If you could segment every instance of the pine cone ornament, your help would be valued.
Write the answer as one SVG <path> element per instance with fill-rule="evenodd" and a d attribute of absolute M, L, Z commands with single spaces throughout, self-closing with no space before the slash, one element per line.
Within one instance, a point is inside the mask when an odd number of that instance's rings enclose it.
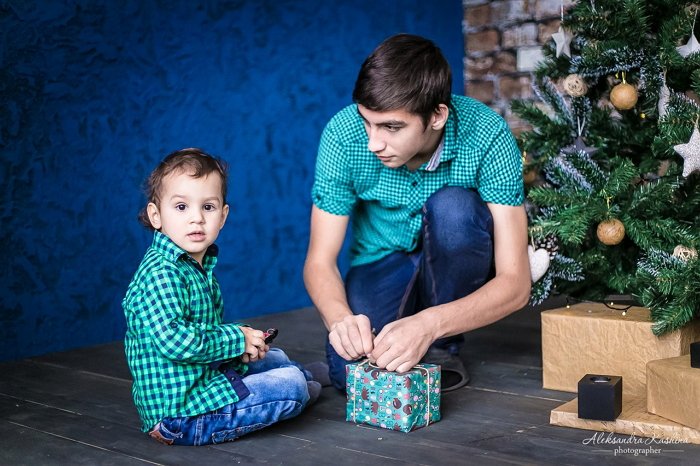
<path fill-rule="evenodd" d="M 674 250 L 672 255 L 677 258 L 685 262 L 687 262 L 692 259 L 696 259 L 698 256 L 697 250 L 693 248 L 681 245 L 677 245 Z"/>
<path fill-rule="evenodd" d="M 584 79 L 580 75 L 574 74 L 570 74 L 564 79 L 563 85 L 565 92 L 569 95 L 573 97 L 580 97 L 584 95 L 588 92 L 588 86 Z"/>
<path fill-rule="evenodd" d="M 620 220 L 613 218 L 600 222 L 597 228 L 597 237 L 603 244 L 611 246 L 619 244 L 624 239 L 625 233 L 625 228 L 623 224 Z"/>
<path fill-rule="evenodd" d="M 554 258 L 558 253 L 559 248 L 558 239 L 552 235 L 547 236 L 533 239 L 534 247 L 536 249 L 544 249 L 549 253 L 550 258 Z"/>

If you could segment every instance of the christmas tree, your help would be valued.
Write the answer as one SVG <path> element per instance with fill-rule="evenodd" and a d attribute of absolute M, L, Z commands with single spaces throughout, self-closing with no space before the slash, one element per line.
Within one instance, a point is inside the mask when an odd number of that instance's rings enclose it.
<path fill-rule="evenodd" d="M 533 279 L 532 304 L 540 303 L 554 291 L 579 299 L 602 300 L 610 294 L 628 294 L 650 309 L 656 335 L 679 328 L 700 315 L 700 165 L 700 45 L 697 40 L 696 18 L 700 3 L 671 0 L 594 0 L 577 2 L 562 17 L 561 27 L 544 49 L 544 58 L 533 75 L 538 102 L 517 101 L 512 104 L 513 112 L 533 127 L 517 137 L 523 153 L 531 242 L 530 251 Z"/>

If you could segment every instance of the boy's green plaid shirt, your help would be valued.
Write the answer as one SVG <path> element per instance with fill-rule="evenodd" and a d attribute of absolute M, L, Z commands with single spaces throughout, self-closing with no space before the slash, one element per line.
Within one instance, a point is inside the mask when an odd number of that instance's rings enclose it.
<path fill-rule="evenodd" d="M 445 185 L 476 189 L 485 202 L 517 206 L 524 202 L 521 153 L 504 119 L 485 105 L 469 97 L 453 95 L 450 113 L 446 126 L 439 162 L 431 160 L 412 172 L 404 166 L 397 168 L 387 168 L 368 148 L 368 136 L 355 104 L 348 106 L 335 115 L 325 127 L 319 147 L 312 197 L 313 203 L 322 210 L 337 215 L 352 215 L 352 230 L 351 265 L 355 266 L 373 262 L 395 251 L 412 251 L 417 248 L 422 220 L 422 207 L 430 195 Z"/>
<path fill-rule="evenodd" d="M 223 301 L 218 283 L 213 274 L 217 250 L 216 246 L 210 247 L 203 261 L 203 268 L 165 235 L 156 231 L 152 243 L 133 278 L 122 304 L 127 322 L 125 345 L 127 359 L 133 378 L 132 394 L 145 432 L 165 417 L 191 416 L 205 413 L 238 401 L 237 395 L 224 375 L 208 365 L 214 362 L 232 359 L 244 354 L 245 338 L 238 324 L 223 324 Z M 246 366 L 241 363 L 232 367 L 242 374 L 246 371 Z"/>

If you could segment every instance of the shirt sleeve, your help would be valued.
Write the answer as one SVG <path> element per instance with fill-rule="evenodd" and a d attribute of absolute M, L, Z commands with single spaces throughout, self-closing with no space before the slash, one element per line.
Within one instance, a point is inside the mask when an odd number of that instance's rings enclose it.
<path fill-rule="evenodd" d="M 502 121 L 492 139 L 487 143 L 483 160 L 479 170 L 477 183 L 479 194 L 485 202 L 515 206 L 521 205 L 524 201 L 524 190 L 522 174 L 522 157 L 516 142 L 506 123 Z"/>
<path fill-rule="evenodd" d="M 234 358 L 243 354 L 245 349 L 245 337 L 238 324 L 221 324 L 192 322 L 186 318 L 188 299 L 186 295 L 186 286 L 174 269 L 160 268 L 148 277 L 143 285 L 143 306 L 141 317 L 150 332 L 151 340 L 159 352 L 166 358 L 174 361 L 203 364 Z"/>
<path fill-rule="evenodd" d="M 324 130 L 321 137 L 316 164 L 315 179 L 312 191 L 312 201 L 319 209 L 335 215 L 350 215 L 356 201 L 356 196 L 352 184 L 347 150 L 339 140 L 333 128 L 331 121 Z"/>

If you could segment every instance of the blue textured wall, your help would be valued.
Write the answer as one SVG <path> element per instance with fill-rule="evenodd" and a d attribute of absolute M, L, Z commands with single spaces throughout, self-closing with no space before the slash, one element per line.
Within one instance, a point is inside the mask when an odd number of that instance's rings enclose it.
<path fill-rule="evenodd" d="M 0 221 L 4 255 L 0 275 L 0 359 L 10 359 L 120 339 L 125 329 L 120 303 L 128 283 L 151 239 L 134 217 L 145 201 L 139 186 L 163 155 L 180 148 L 197 145 L 231 163 L 231 216 L 218 241 L 223 251 L 217 271 L 230 320 L 310 305 L 300 276 L 308 237 L 309 194 L 319 133 L 330 116 L 348 103 L 359 64 L 381 39 L 398 32 L 414 32 L 434 39 L 452 62 L 456 93 L 462 90 L 461 0 L 423 1 L 370 0 L 340 1 L 315 0 L 185 1 L 126 0 L 120 1 L 0 1 L 0 187 L 2 198 Z"/>

